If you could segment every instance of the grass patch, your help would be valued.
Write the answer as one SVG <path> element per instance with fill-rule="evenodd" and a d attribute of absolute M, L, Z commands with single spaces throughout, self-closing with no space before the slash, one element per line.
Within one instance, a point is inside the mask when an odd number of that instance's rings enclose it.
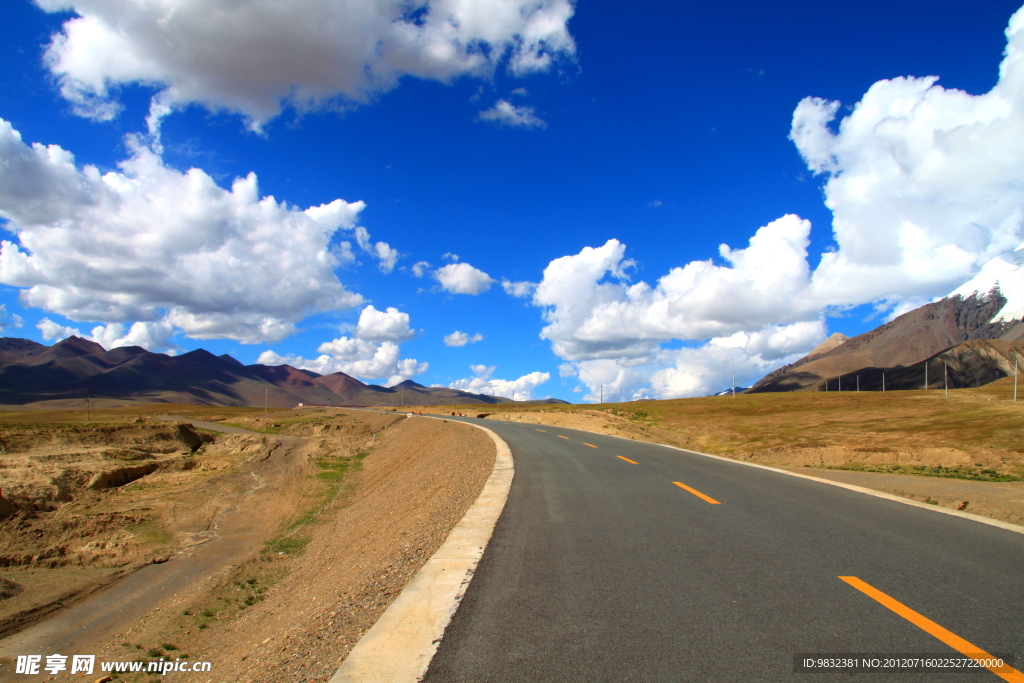
<path fill-rule="evenodd" d="M 311 539 L 307 537 L 298 537 L 286 536 L 273 539 L 265 543 L 265 552 L 288 555 L 302 552 Z"/>
<path fill-rule="evenodd" d="M 205 597 L 183 613 L 176 621 L 176 626 L 183 630 L 194 628 L 201 630 L 215 627 L 219 623 L 233 619 L 250 607 L 264 600 L 266 590 L 283 577 L 286 570 L 275 566 L 269 566 L 264 562 L 254 562 L 238 568 L 229 578 L 215 585 Z M 184 658 L 188 655 L 176 653 L 178 647 L 172 642 L 164 642 L 159 647 L 168 652 L 175 652 L 174 656 Z"/>
<path fill-rule="evenodd" d="M 1024 477 L 1001 473 L 995 470 L 964 466 L 953 467 L 918 465 L 885 464 L 847 463 L 842 465 L 826 467 L 826 469 L 893 474 L 924 476 L 991 482 L 1003 482 L 1024 481 Z"/>

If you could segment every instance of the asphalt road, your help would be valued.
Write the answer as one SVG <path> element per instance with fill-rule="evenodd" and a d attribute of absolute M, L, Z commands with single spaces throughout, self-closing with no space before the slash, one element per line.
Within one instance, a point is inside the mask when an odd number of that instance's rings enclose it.
<path fill-rule="evenodd" d="M 962 659 L 947 642 L 993 654 L 1013 653 L 1024 661 L 1024 535 L 812 481 L 660 446 L 554 427 L 484 421 L 512 447 L 516 471 L 509 499 L 480 565 L 425 677 L 426 683 L 568 681 L 1000 681 L 991 671 L 957 669 L 944 673 L 795 673 L 795 653 L 932 654 Z M 902 615 L 883 604 L 888 598 L 904 605 Z M 1001 678 L 1024 683 L 1024 676 L 1011 671 Z"/>

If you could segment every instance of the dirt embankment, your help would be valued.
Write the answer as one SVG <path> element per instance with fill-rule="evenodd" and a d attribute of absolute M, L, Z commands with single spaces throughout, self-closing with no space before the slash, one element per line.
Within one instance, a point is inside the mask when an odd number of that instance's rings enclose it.
<path fill-rule="evenodd" d="M 213 663 L 213 681 L 327 681 L 354 643 L 369 628 L 441 543 L 478 495 L 493 466 L 494 446 L 484 433 L 468 425 L 389 414 L 334 409 L 280 414 L 269 418 L 227 419 L 277 436 L 217 435 L 217 444 L 203 446 L 204 453 L 224 444 L 266 439 L 268 447 L 247 462 L 268 467 L 281 455 L 272 442 L 292 440 L 294 447 L 275 473 L 237 461 L 231 477 L 210 477 L 177 491 L 172 515 L 165 516 L 174 537 L 191 541 L 164 564 L 150 566 L 78 605 L 112 612 L 105 620 L 87 612 L 75 622 L 17 647 L 18 653 L 63 651 L 98 654 L 100 659 L 123 660 L 180 657 Z M 15 652 L 9 646 L 35 631 L 31 629 L 0 642 L 4 655 Z M 24 595 L 30 586 L 0 583 L 0 593 Z M 140 608 L 124 610 L 117 602 L 123 597 Z M 214 566 L 223 554 L 218 548 L 232 553 L 226 563 Z M 208 488 L 217 481 L 225 482 L 220 491 Z M 134 482 L 117 490 L 128 491 L 140 485 Z M 152 586 L 131 587 L 145 578 Z M 55 623 L 62 613 L 37 627 Z M 207 525 L 195 524 L 205 513 Z M 58 641 L 63 649 L 46 650 Z"/>

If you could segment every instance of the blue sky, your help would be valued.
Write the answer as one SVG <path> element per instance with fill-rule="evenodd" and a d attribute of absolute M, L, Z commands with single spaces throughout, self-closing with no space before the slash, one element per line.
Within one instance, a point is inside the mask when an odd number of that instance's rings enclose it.
<path fill-rule="evenodd" d="M 190 2 L 167 0 L 161 13 L 128 0 L 9 1 L 0 12 L 0 217 L 6 220 L 0 278 L 8 334 L 50 343 L 75 330 L 108 346 L 132 343 L 177 353 L 202 347 L 249 362 L 283 363 L 389 384 L 406 379 L 493 393 L 593 401 L 603 385 L 605 399 L 702 395 L 728 386 L 734 369 L 742 385 L 803 354 L 836 330 L 852 336 L 960 285 L 995 256 L 1021 242 L 1024 80 L 1014 67 L 1024 33 L 1006 38 L 1016 2 L 862 2 L 855 7 L 815 2 L 629 3 L 497 0 L 402 2 L 366 0 L 357 11 L 331 0 L 303 0 L 279 15 L 269 2 Z"/>

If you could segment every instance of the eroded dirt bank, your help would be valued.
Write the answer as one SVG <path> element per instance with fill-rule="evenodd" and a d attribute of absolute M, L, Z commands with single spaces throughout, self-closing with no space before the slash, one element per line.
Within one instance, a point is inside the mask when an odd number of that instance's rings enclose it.
<path fill-rule="evenodd" d="M 211 681 L 327 680 L 348 651 L 441 543 L 480 491 L 493 465 L 494 447 L 487 435 L 467 425 L 398 415 L 334 409 L 251 419 L 226 418 L 225 422 L 260 429 L 271 434 L 217 436 L 204 450 L 260 444 L 259 452 L 235 457 L 231 471 L 175 488 L 153 480 L 149 497 L 132 503 L 152 508 L 163 529 L 171 560 L 135 572 L 80 603 L 76 616 L 73 609 L 57 614 L 37 626 L 0 641 L 6 671 L 14 654 L 87 653 L 113 660 L 177 658 L 214 662 Z M 152 474 L 120 488 L 120 496 L 139 488 Z M 153 676 L 122 674 L 120 680 L 159 681 Z M 80 500 L 72 500 L 59 509 L 68 513 Z M 194 477 L 204 471 L 195 466 L 186 472 Z M 54 578 L 61 567 L 44 567 Z"/>

